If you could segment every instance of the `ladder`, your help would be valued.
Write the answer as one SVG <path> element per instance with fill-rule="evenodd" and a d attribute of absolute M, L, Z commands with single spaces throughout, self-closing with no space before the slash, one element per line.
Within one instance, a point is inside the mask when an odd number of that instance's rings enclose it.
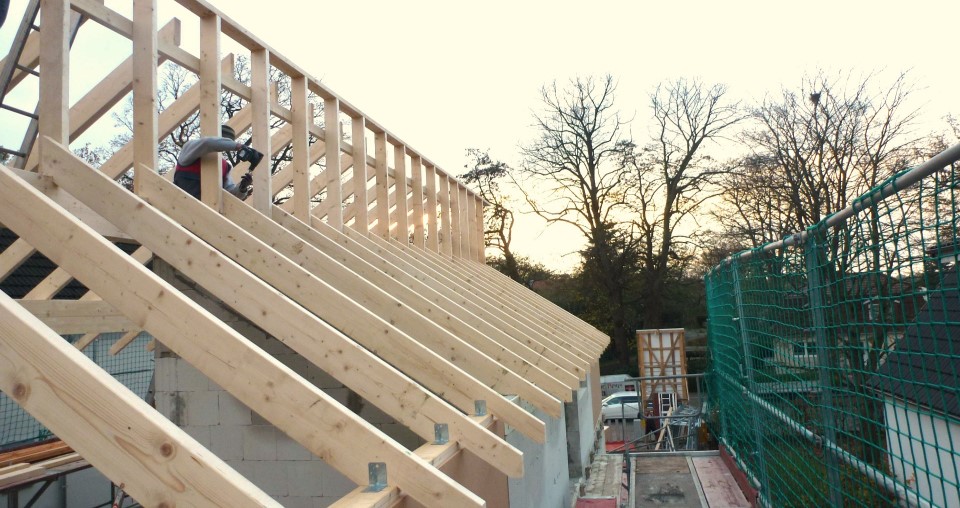
<path fill-rule="evenodd" d="M 35 68 L 38 64 L 39 57 L 30 61 L 22 63 L 23 53 L 30 40 L 38 36 L 40 28 L 35 24 L 40 8 L 40 0 L 30 0 L 27 6 L 15 37 L 12 42 L 10 50 L 0 69 L 0 108 L 18 115 L 31 118 L 19 150 L 13 150 L 0 146 L 0 153 L 15 156 L 9 166 L 23 169 L 25 165 L 35 142 L 38 133 L 39 105 L 35 107 L 33 112 L 28 111 L 9 105 L 6 101 L 8 93 L 26 78 L 28 74 L 39 78 L 39 73 Z M 71 27 L 68 45 L 72 46 L 80 26 L 86 19 L 74 11 L 71 15 Z"/>

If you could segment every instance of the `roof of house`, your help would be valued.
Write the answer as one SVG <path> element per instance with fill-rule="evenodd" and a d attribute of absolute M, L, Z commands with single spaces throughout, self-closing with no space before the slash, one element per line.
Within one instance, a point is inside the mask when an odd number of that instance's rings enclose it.
<path fill-rule="evenodd" d="M 960 292 L 956 267 L 942 273 L 942 282 L 937 289 L 928 292 L 928 301 L 907 329 L 876 374 L 868 382 L 869 386 L 933 409 L 960 416 L 960 400 L 957 389 L 960 384 Z"/>

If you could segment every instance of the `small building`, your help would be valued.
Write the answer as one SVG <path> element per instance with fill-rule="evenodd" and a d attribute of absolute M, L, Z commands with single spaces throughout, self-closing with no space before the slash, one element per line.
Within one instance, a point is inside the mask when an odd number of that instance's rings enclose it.
<path fill-rule="evenodd" d="M 950 266 L 941 273 L 941 285 L 927 294 L 927 301 L 868 384 L 883 395 L 890 466 L 897 479 L 935 506 L 960 506 L 960 466 L 956 446 L 960 441 L 960 397 L 957 390 L 960 385 L 960 289 L 956 267 Z"/>

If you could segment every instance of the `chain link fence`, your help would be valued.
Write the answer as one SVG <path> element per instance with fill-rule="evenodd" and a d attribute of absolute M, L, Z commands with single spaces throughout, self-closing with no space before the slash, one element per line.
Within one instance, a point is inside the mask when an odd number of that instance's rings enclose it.
<path fill-rule="evenodd" d="M 957 211 L 958 203 L 960 146 L 954 146 L 918 167 L 903 172 L 856 200 L 851 207 L 783 241 L 731 256 L 706 275 L 709 323 L 710 389 L 715 406 L 709 417 L 713 432 L 735 456 L 767 506 L 960 506 L 960 396 L 960 296 L 957 261 L 960 254 Z"/>

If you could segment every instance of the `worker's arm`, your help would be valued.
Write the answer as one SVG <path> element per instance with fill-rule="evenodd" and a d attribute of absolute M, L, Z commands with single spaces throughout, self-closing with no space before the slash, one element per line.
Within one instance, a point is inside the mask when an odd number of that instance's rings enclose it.
<path fill-rule="evenodd" d="M 178 157 L 177 163 L 182 166 L 189 166 L 208 153 L 238 150 L 242 148 L 242 144 L 228 138 L 216 137 L 202 137 L 198 139 L 192 140 L 185 143 Z"/>

